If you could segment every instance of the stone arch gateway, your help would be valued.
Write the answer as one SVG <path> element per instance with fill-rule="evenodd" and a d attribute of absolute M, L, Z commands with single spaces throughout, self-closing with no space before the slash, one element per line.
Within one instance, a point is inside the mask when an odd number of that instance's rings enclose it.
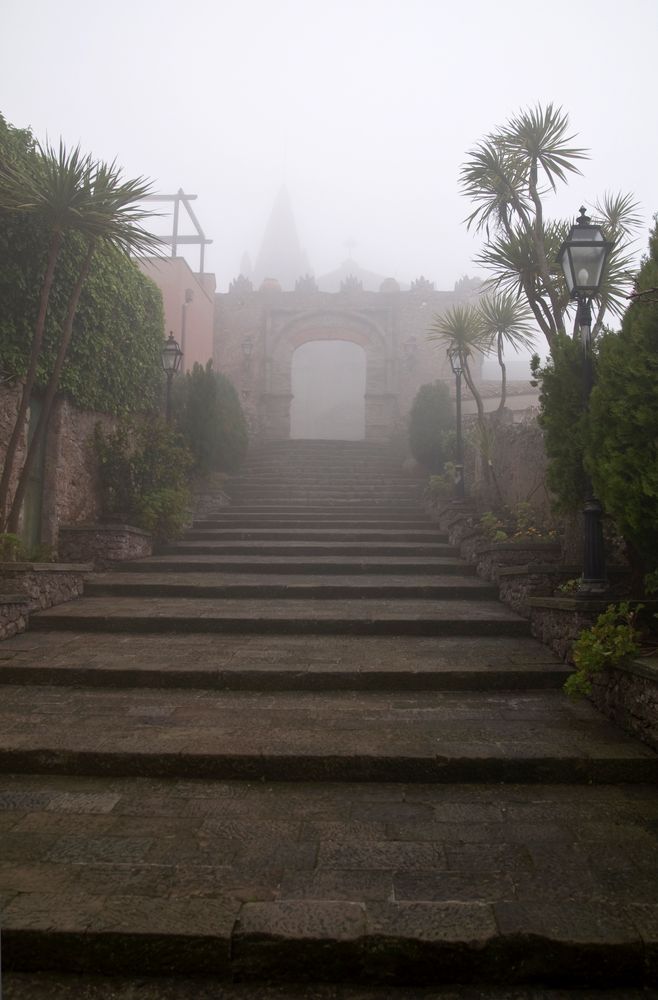
<path fill-rule="evenodd" d="M 366 357 L 364 349 L 351 341 L 339 339 L 310 340 L 295 349 L 292 357 L 291 372 L 291 386 L 292 398 L 290 411 L 291 439 L 365 440 L 365 399 Z"/>
<path fill-rule="evenodd" d="M 257 291 L 245 277 L 232 282 L 228 292 L 216 294 L 214 363 L 217 370 L 227 373 L 238 390 L 253 442 L 289 439 L 291 431 L 290 416 L 292 397 L 291 365 L 294 352 L 307 342 L 341 340 L 358 345 L 365 354 L 365 440 L 391 443 L 404 437 L 405 420 L 419 386 L 438 378 L 455 383 L 445 352 L 427 340 L 427 330 L 433 316 L 459 301 L 464 301 L 464 296 L 422 288 L 402 292 L 388 287 L 378 293 L 349 287 L 337 292 L 322 292 L 309 281 L 294 291 L 283 291 L 276 280 L 265 282 Z"/>
<path fill-rule="evenodd" d="M 365 390 L 365 439 L 381 441 L 392 438 L 397 420 L 397 400 L 391 384 L 390 355 L 385 332 L 372 318 L 354 311 L 340 309 L 306 310 L 295 314 L 273 315 L 268 333 L 268 340 L 264 421 L 265 437 L 278 439 L 290 437 L 290 408 L 293 397 L 291 376 L 293 355 L 298 348 L 313 342 L 342 341 L 355 344 L 364 350 L 366 365 Z"/>

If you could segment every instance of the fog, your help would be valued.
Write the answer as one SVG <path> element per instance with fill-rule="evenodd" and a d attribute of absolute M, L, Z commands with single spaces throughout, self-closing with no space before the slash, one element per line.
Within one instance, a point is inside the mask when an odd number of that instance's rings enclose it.
<path fill-rule="evenodd" d="M 623 8 L 613 0 L 555 0 L 549 7 L 522 0 L 474 0 L 467 5 L 431 0 L 190 0 L 184 5 L 167 0 L 117 0 L 109 6 L 92 0 L 3 0 L 0 46 L 0 111 L 17 127 L 31 126 L 39 139 L 64 140 L 124 166 L 128 175 L 147 174 L 161 193 L 183 189 L 198 196 L 194 209 L 212 245 L 206 251 L 206 270 L 215 271 L 220 291 L 239 273 L 243 253 L 257 257 L 271 208 L 283 183 L 287 186 L 309 268 L 319 275 L 333 270 L 350 254 L 363 267 L 406 283 L 423 273 L 445 290 L 464 274 L 474 275 L 478 240 L 462 225 L 468 206 L 458 193 L 458 171 L 469 147 L 522 106 L 551 101 L 563 106 L 591 159 L 548 206 L 549 213 L 571 215 L 607 190 L 630 190 L 639 198 L 647 228 L 658 204 L 655 179 L 658 149 L 654 107 L 658 4 L 653 0 L 627 0 Z"/>

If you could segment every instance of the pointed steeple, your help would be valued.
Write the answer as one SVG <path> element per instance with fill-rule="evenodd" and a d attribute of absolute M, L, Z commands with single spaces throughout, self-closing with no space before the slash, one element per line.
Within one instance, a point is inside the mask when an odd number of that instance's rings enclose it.
<path fill-rule="evenodd" d="M 256 289 L 265 278 L 276 278 L 284 290 L 293 290 L 297 279 L 309 270 L 308 261 L 301 247 L 288 191 L 284 184 L 279 191 L 266 227 L 262 244 L 255 263 L 253 278 Z"/>

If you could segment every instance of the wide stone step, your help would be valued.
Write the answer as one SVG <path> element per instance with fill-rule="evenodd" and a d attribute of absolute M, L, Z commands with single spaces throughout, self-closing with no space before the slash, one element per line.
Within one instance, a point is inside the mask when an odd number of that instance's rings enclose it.
<path fill-rule="evenodd" d="M 54 997 L 79 997 L 85 1000 L 136 1000 L 207 1000 L 260 1000 L 310 1000 L 309 984 L 266 984 L 250 982 L 222 982 L 219 995 L 217 977 L 176 975 L 175 979 L 154 975 L 146 978 L 133 975 L 115 976 L 59 972 L 7 972 L 4 978 L 8 1000 L 20 997 L 32 1000 L 50 1000 Z M 342 983 L 313 983 L 312 991 L 313 1000 L 511 1000 L 573 1000 L 658 1000 L 658 991 L 634 988 L 573 990 L 515 987 L 512 994 L 504 988 L 464 986 L 440 987 L 428 991 L 428 987 L 358 986 Z"/>
<path fill-rule="evenodd" d="M 245 573 L 266 574 L 270 573 L 350 575 L 389 574 L 432 575 L 436 574 L 466 576 L 475 574 L 475 567 L 461 560 L 442 557 L 422 558 L 389 557 L 385 560 L 375 557 L 345 558 L 330 556 L 300 557 L 244 555 L 232 561 L 229 557 L 218 558 L 212 555 L 185 556 L 167 555 L 158 555 L 131 562 L 121 562 L 121 573 L 159 573 L 167 570 L 176 573 L 196 572 Z"/>
<path fill-rule="evenodd" d="M 347 542 L 269 541 L 247 540 L 249 541 L 219 542 L 197 541 L 179 542 L 159 547 L 158 551 L 163 554 L 186 555 L 215 555 L 304 556 L 359 556 L 454 557 L 458 555 L 456 548 L 446 544 L 412 544 L 408 542 L 387 542 L 359 541 Z"/>
<path fill-rule="evenodd" d="M 283 573 L 256 576 L 234 574 L 225 576 L 221 573 L 201 572 L 179 574 L 171 570 L 165 573 L 127 573 L 115 572 L 90 576 L 85 584 L 84 596 L 133 596 L 213 598 L 221 599 L 244 598 L 254 600 L 260 598 L 343 600 L 379 599 L 430 600 L 495 600 L 498 595 L 497 587 L 486 584 L 477 577 L 389 575 L 385 576 L 334 576 L 329 578 L 309 572 L 304 575 L 287 576 Z"/>
<path fill-rule="evenodd" d="M 435 543 L 445 541 L 447 537 L 437 528 L 386 529 L 368 528 L 317 528 L 299 527 L 271 528 L 249 528 L 227 527 L 214 529 L 191 529 L 185 532 L 183 541 L 204 540 L 210 541 L 228 539 L 242 540 L 323 541 L 332 541 L 341 542 L 354 540 L 359 541 L 419 542 L 426 541 Z"/>
<path fill-rule="evenodd" d="M 245 483 L 227 489 L 227 493 L 234 498 L 247 498 L 256 495 L 267 497 L 283 496 L 316 498 L 320 500 L 333 497 L 338 498 L 368 499 L 374 497 L 380 497 L 388 499 L 415 499 L 420 493 L 418 486 L 393 486 L 379 487 L 370 485 L 358 486 L 351 484 L 343 486 L 327 486 L 312 484 L 305 486 L 296 482 L 294 476 L 278 485 L 272 484 L 268 485 Z"/>
<path fill-rule="evenodd" d="M 588 704 L 575 704 L 559 691 L 498 692 L 317 692 L 237 692 L 14 686 L 2 687 L 3 730 L 0 734 L 0 772 L 282 781 L 483 782 L 651 783 L 658 780 L 658 755 L 606 721 Z"/>
<path fill-rule="evenodd" d="M 0 654 L 0 684 L 48 684 L 122 687 L 187 688 L 242 690 L 482 690 L 560 688 L 571 670 L 530 638 L 470 638 L 334 636 L 329 645 L 323 636 L 195 635 L 146 635 L 96 632 L 92 643 L 71 641 L 69 632 L 32 632 L 3 645 Z"/>
<path fill-rule="evenodd" d="M 116 978 L 105 993 L 44 993 L 35 996 L 125 997 L 206 999 L 232 996 L 230 981 L 237 980 L 245 989 L 235 1000 L 534 1000 L 566 1000 L 565 987 L 619 987 L 621 1000 L 636 1000 L 636 988 L 655 984 L 657 939 L 655 915 L 658 813 L 655 789 L 603 787 L 364 784 L 350 786 L 179 780 L 174 784 L 146 778 L 83 778 L 7 775 L 0 779 L 3 825 L 0 837 L 0 909 L 4 971 L 43 969 L 135 976 L 212 975 L 212 987 L 197 979 L 190 993 L 181 993 L 170 978 L 159 993 L 143 979 L 135 993 L 117 993 Z M 317 981 L 359 983 L 358 993 L 334 993 Z M 262 993 L 260 983 L 282 984 L 300 982 L 299 992 Z M 413 985 L 432 987 L 420 996 L 409 990 Z M 405 988 L 398 998 L 388 992 L 395 983 Z M 587 989 L 577 1000 L 599 1000 Z M 527 993 L 519 983 L 542 987 Z"/>
<path fill-rule="evenodd" d="M 135 597 L 87 597 L 37 613 L 31 617 L 31 627 L 36 630 L 61 629 L 80 631 L 108 630 L 158 633 L 167 632 L 230 632 L 284 634 L 434 635 L 441 636 L 467 635 L 471 636 L 492 635 L 522 636 L 529 634 L 529 623 L 497 602 L 487 601 L 444 600 L 439 602 L 394 600 L 321 600 L 227 599 L 220 602 L 211 598 Z"/>
<path fill-rule="evenodd" d="M 292 501 L 282 498 L 271 500 L 255 497 L 248 502 L 235 505 L 219 503 L 212 516 L 230 511 L 248 514 L 257 513 L 316 514 L 321 517 L 325 515 L 343 515 L 352 516 L 356 514 L 363 517 L 376 516 L 413 516 L 419 514 L 418 500 L 402 501 L 391 503 L 381 498 L 376 497 L 369 500 L 332 500 L 321 503 L 314 503 L 303 500 Z"/>
<path fill-rule="evenodd" d="M 228 513 L 196 520 L 192 524 L 192 531 L 204 531 L 231 528 L 253 529 L 276 528 L 289 529 L 292 525 L 296 528 L 322 528 L 332 530 L 344 528 L 353 531 L 367 530 L 396 531 L 434 529 L 436 537 L 445 537 L 427 518 L 419 517 L 413 518 L 409 517 L 390 519 L 373 516 L 369 518 L 357 518 L 349 514 L 321 518 L 300 514 L 288 514 L 280 516 Z"/>

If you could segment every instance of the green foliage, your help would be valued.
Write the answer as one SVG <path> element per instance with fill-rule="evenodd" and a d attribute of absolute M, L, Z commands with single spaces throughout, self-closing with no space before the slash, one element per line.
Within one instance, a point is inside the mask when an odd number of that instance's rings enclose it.
<path fill-rule="evenodd" d="M 627 310 L 620 334 L 609 333 L 601 338 L 597 369 L 597 382 L 590 401 L 590 417 L 586 445 L 586 463 L 598 496 L 626 539 L 641 559 L 645 570 L 651 572 L 658 568 L 658 296 L 653 290 L 658 288 L 658 223 L 651 234 L 649 257 L 644 261 L 637 280 L 638 295 Z"/>
<path fill-rule="evenodd" d="M 38 544 L 32 548 L 28 549 L 21 538 L 16 534 L 3 531 L 0 535 L 0 562 L 34 562 L 43 563 L 56 561 L 56 553 L 52 546 L 42 543 Z"/>
<path fill-rule="evenodd" d="M 583 353 L 580 343 L 566 337 L 558 337 L 554 344 L 552 356 L 542 365 L 538 356 L 534 356 L 531 362 L 532 377 L 540 386 L 540 413 L 538 421 L 544 432 L 544 445 L 549 462 L 547 477 L 547 484 L 554 498 L 555 509 L 562 512 L 571 512 L 581 507 L 588 480 L 583 465 L 583 454 L 585 427 L 585 416 L 583 406 Z"/>
<path fill-rule="evenodd" d="M 452 498 L 455 493 L 455 476 L 456 468 L 453 462 L 446 462 L 444 465 L 444 471 L 442 474 L 432 475 L 425 490 L 425 496 L 428 501 L 444 501 Z"/>
<path fill-rule="evenodd" d="M 484 513 L 480 519 L 480 527 L 487 538 L 492 542 L 507 541 L 521 542 L 554 540 L 556 536 L 555 531 L 546 527 L 545 520 L 535 508 L 526 500 L 511 507 L 505 507 L 500 513 L 489 511 Z"/>
<path fill-rule="evenodd" d="M 475 261 L 490 271 L 489 287 L 523 297 L 527 302 L 552 351 L 555 339 L 565 335 L 564 315 L 569 305 L 569 295 L 556 256 L 569 228 L 568 221 L 548 219 L 545 202 L 548 195 L 575 173 L 580 173 L 579 164 L 586 156 L 586 151 L 574 145 L 567 114 L 559 107 L 549 104 L 522 110 L 501 127 L 494 129 L 471 149 L 461 170 L 461 186 L 472 207 L 466 223 L 485 235 L 485 243 Z M 607 194 L 595 204 L 595 212 L 613 246 L 602 287 L 595 301 L 594 331 L 600 330 L 606 309 L 621 314 L 628 288 L 630 238 L 638 223 L 637 204 L 630 195 Z"/>
<path fill-rule="evenodd" d="M 194 468 L 197 473 L 205 474 L 214 471 L 235 472 L 245 458 L 248 446 L 248 433 L 245 418 L 236 390 L 228 377 L 212 370 L 212 361 L 204 367 L 197 363 L 191 372 L 175 383 L 174 410 L 176 424 L 194 457 Z"/>
<path fill-rule="evenodd" d="M 642 608 L 639 604 L 633 611 L 627 601 L 617 605 L 610 604 L 606 611 L 598 617 L 594 626 L 581 632 L 573 647 L 572 656 L 576 669 L 565 682 L 564 689 L 569 695 L 576 697 L 590 694 L 592 689 L 591 679 L 594 675 L 607 667 L 614 666 L 626 658 L 636 655 L 640 649 L 640 633 L 637 628 L 637 617 Z"/>
<path fill-rule="evenodd" d="M 178 536 L 184 527 L 190 500 L 188 477 L 193 460 L 181 437 L 162 422 L 153 420 L 139 424 L 124 422 L 113 435 L 105 437 L 98 424 L 96 430 L 96 449 L 98 457 L 104 515 L 126 521 L 152 533 L 159 543 Z"/>
<path fill-rule="evenodd" d="M 155 285 L 119 250 L 109 247 L 97 250 L 80 301 L 73 328 L 73 337 L 59 386 L 81 407 L 113 413 L 144 411 L 157 405 L 161 381 L 160 358 L 164 327 L 161 296 Z M 0 376 L 13 379 L 25 375 L 38 306 L 38 299 L 45 267 L 49 237 L 46 226 L 36 215 L 14 211 L 0 211 L 0 348 Z M 37 383 L 43 387 L 51 374 L 71 292 L 85 256 L 85 241 L 81 235 L 72 231 L 65 236 L 59 257 L 47 317 Z M 11 128 L 0 115 L 0 160 L 24 166 L 37 156 L 30 132 Z"/>
<path fill-rule="evenodd" d="M 27 556 L 23 541 L 18 535 L 6 532 L 0 533 L 0 562 L 13 562 L 26 560 Z"/>
<path fill-rule="evenodd" d="M 448 387 L 442 382 L 437 381 L 420 387 L 412 404 L 409 421 L 409 443 L 412 454 L 417 461 L 432 472 L 441 473 L 445 463 L 454 456 L 454 410 Z"/>

